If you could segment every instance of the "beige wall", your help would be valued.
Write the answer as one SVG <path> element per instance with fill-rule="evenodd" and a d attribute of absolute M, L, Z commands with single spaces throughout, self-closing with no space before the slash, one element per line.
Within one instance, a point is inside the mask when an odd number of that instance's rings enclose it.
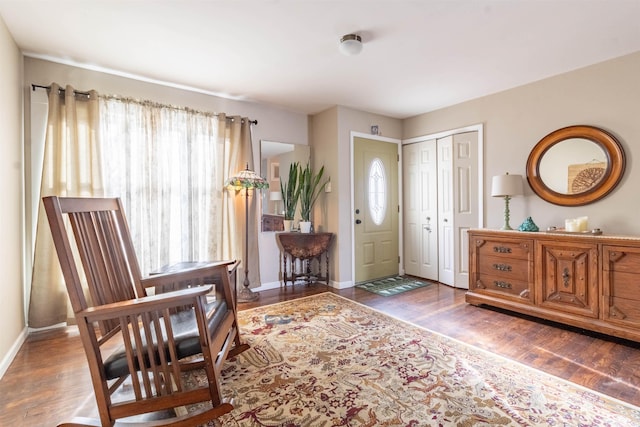
<path fill-rule="evenodd" d="M 328 231 L 336 234 L 332 246 L 330 262 L 330 277 L 333 282 L 337 282 L 342 263 L 337 250 L 340 241 L 338 216 L 340 189 L 345 183 L 339 172 L 337 145 L 338 108 L 334 107 L 312 116 L 309 123 L 309 137 L 312 150 L 312 166 L 316 172 L 320 167 L 325 166 L 325 176 L 330 179 L 331 192 L 326 192 L 320 195 L 312 213 L 312 220 L 317 231 Z"/>
<path fill-rule="evenodd" d="M 507 172 L 524 176 L 528 154 L 538 141 L 553 130 L 570 125 L 585 124 L 603 128 L 617 137 L 626 151 L 627 165 L 624 177 L 617 189 L 605 198 L 590 205 L 578 207 L 561 207 L 543 201 L 525 184 L 525 195 L 511 200 L 511 226 L 517 226 L 529 215 L 542 230 L 552 226 L 563 226 L 565 218 L 588 216 L 590 228 L 598 227 L 608 234 L 640 234 L 640 224 L 637 213 L 640 209 L 640 200 L 636 183 L 640 181 L 640 171 L 634 168 L 636 154 L 640 155 L 640 122 L 638 114 L 640 110 L 640 52 L 550 78 L 510 90 L 404 120 L 403 139 L 481 123 L 485 124 L 485 197 L 485 218 L 487 228 L 498 228 L 502 225 L 504 200 L 489 196 L 492 176 Z"/>
<path fill-rule="evenodd" d="M 2 328 L 0 335 L 0 377 L 4 374 L 24 335 L 25 329 L 23 271 L 23 246 L 22 242 L 23 216 L 23 178 L 22 109 L 22 56 L 0 17 L 0 62 L 2 66 L 2 77 L 0 81 L 0 142 L 0 193 L 3 199 L 3 205 L 0 211 L 0 224 L 2 228 L 2 237 L 0 241 L 0 270 L 2 274 L 2 281 L 0 285 L 0 299 L 2 306 L 0 313 L 0 324 Z"/>

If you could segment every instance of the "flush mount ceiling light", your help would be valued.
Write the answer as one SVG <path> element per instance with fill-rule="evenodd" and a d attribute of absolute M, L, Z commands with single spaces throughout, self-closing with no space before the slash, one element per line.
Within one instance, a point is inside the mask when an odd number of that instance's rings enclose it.
<path fill-rule="evenodd" d="M 362 45 L 361 36 L 354 34 L 348 34 L 343 36 L 340 40 L 339 48 L 341 53 L 347 56 L 351 56 L 356 55 L 360 53 L 362 49 Z"/>

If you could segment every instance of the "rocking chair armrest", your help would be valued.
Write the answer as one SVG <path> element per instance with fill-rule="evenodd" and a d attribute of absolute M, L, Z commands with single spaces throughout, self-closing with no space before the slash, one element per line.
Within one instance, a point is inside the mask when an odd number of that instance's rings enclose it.
<path fill-rule="evenodd" d="M 206 295 L 213 289 L 213 285 L 206 285 L 155 295 L 94 307 L 90 307 L 75 314 L 85 318 L 90 322 L 114 319 L 123 316 L 132 315 L 191 305 L 204 309 L 206 302 Z"/>
<path fill-rule="evenodd" d="M 145 278 L 141 279 L 142 286 L 146 288 L 172 284 L 178 282 L 200 279 L 214 276 L 222 271 L 228 274 L 228 266 L 233 264 L 237 261 L 233 260 L 226 260 L 207 263 L 203 265 L 187 268 L 176 271 L 171 271 L 163 273 L 154 274 Z"/>

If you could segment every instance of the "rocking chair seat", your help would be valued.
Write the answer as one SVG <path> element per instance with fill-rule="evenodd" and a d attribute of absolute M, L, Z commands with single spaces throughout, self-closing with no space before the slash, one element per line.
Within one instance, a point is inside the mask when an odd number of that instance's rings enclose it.
<path fill-rule="evenodd" d="M 202 353 L 199 337 L 199 331 L 196 322 L 194 309 L 177 312 L 171 315 L 171 325 L 176 346 L 176 352 L 179 359 L 184 359 L 184 358 Z M 121 377 L 130 373 L 129 367 L 127 361 L 127 354 L 124 346 L 117 350 L 106 359 L 104 363 L 105 375 L 109 380 Z M 208 324 L 209 330 L 217 330 L 219 325 L 221 324 L 228 310 L 226 302 L 218 295 L 215 300 L 206 304 L 206 312 L 209 314 L 208 319 Z M 159 360 L 158 349 L 154 341 L 154 348 L 156 360 Z M 146 353 L 144 358 L 147 369 L 150 365 L 148 357 Z M 141 369 L 136 356 L 135 361 L 136 370 Z M 169 347 L 164 347 L 165 354 L 168 355 Z"/>

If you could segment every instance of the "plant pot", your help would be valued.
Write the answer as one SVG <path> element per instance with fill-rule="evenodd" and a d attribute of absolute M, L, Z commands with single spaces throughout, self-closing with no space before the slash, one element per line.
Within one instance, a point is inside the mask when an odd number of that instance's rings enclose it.
<path fill-rule="evenodd" d="M 284 230 L 285 232 L 289 232 L 292 230 L 293 220 L 289 220 L 285 219 L 284 221 L 283 219 Z"/>
<path fill-rule="evenodd" d="M 311 222 L 309 221 L 300 221 L 299 224 L 301 233 L 310 233 L 311 229 Z"/>

